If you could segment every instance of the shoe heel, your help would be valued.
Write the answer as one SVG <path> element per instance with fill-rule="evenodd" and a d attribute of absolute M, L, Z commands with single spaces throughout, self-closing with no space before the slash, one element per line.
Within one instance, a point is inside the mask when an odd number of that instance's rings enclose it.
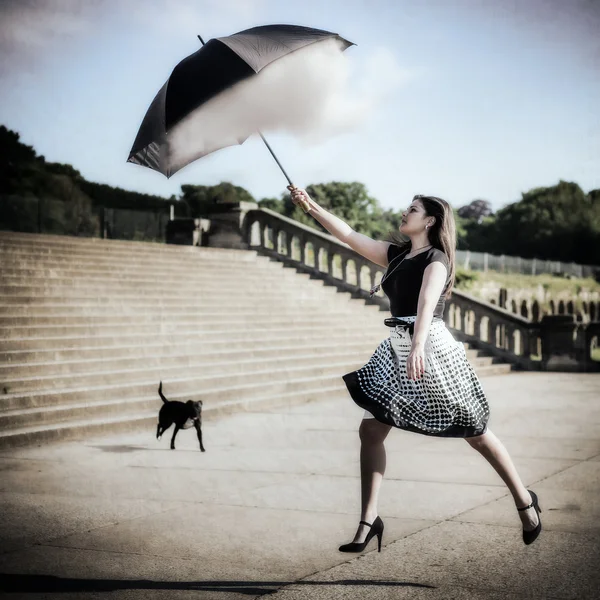
<path fill-rule="evenodd" d="M 378 552 L 381 552 L 382 537 L 382 533 L 380 533 L 377 535 L 378 539 Z"/>

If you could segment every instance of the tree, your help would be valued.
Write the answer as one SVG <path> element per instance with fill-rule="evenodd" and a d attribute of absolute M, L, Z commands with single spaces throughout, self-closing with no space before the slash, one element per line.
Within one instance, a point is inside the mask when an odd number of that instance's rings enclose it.
<path fill-rule="evenodd" d="M 556 186 L 535 188 L 522 194 L 522 199 L 505 207 L 497 212 L 492 220 L 486 219 L 479 225 L 472 224 L 468 226 L 468 242 L 471 249 L 493 253 L 520 256 L 527 258 L 538 257 L 552 260 L 571 261 L 586 264 L 600 264 L 600 204 L 596 191 L 586 195 L 577 184 L 561 180 Z"/>
<path fill-rule="evenodd" d="M 228 203 L 232 203 L 240 201 L 251 202 L 256 202 L 253 196 L 246 190 L 229 182 L 222 182 L 217 185 L 212 186 L 194 185 L 181 185 L 182 192 L 181 199 L 187 203 L 191 210 L 194 217 L 213 211 L 216 204 Z"/>
<path fill-rule="evenodd" d="M 269 198 L 264 198 L 258 201 L 259 207 L 263 208 L 267 208 L 284 215 L 285 208 L 283 196 L 282 194 L 282 198 L 278 199 L 273 197 Z"/>
<path fill-rule="evenodd" d="M 478 224 L 482 223 L 484 218 L 493 214 L 490 202 L 486 200 L 476 199 L 469 204 L 458 209 L 458 215 L 462 218 L 476 220 Z"/>
<path fill-rule="evenodd" d="M 365 185 L 358 182 L 334 182 L 308 185 L 306 189 L 308 194 L 322 207 L 329 210 L 349 224 L 354 229 L 372 237 L 380 237 L 387 233 L 387 226 L 383 216 L 383 211 L 377 200 L 369 195 Z M 311 217 L 306 215 L 299 206 L 293 205 L 290 195 L 286 193 L 282 197 L 285 215 L 325 232 L 323 227 Z"/>

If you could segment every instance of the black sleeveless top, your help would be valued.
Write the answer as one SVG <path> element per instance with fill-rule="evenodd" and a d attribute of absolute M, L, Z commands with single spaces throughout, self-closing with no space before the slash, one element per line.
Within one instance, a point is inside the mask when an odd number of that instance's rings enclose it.
<path fill-rule="evenodd" d="M 409 250 L 401 251 L 399 246 L 391 244 L 388 249 L 388 272 L 392 273 L 385 281 L 382 286 L 383 291 L 389 297 L 391 315 L 400 317 L 405 316 L 416 316 L 419 296 L 425 268 L 433 262 L 441 262 L 447 268 L 447 279 L 440 297 L 434 311 L 433 317 L 443 318 L 445 303 L 443 294 L 447 291 L 450 280 L 450 271 L 448 258 L 444 252 L 433 247 L 414 256 L 403 260 Z"/>

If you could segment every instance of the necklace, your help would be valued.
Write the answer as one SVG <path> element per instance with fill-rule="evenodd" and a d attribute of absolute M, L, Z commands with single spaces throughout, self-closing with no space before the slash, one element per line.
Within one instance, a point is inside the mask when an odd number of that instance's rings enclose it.
<path fill-rule="evenodd" d="M 391 262 L 388 266 L 388 268 L 384 274 L 380 283 L 372 287 L 370 291 L 370 299 L 380 290 L 382 285 L 387 278 L 398 268 L 407 257 L 408 252 L 397 265 L 396 264 L 394 268 L 391 272 L 389 269 Z M 416 250 L 422 250 L 420 249 L 431 247 L 431 243 L 430 245 L 415 249 Z M 392 260 L 396 260 L 399 256 Z M 411 247 L 411 251 L 413 250 Z"/>

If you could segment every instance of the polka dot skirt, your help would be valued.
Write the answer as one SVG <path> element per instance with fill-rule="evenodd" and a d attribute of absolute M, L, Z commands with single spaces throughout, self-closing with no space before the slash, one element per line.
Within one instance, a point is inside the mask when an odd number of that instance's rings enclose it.
<path fill-rule="evenodd" d="M 450 437 L 470 437 L 485 433 L 489 416 L 489 406 L 477 376 L 468 361 L 463 343 L 455 340 L 442 320 L 435 319 L 430 326 L 429 334 L 424 347 L 425 357 L 425 371 L 421 379 L 411 380 L 407 378 L 406 361 L 411 349 L 411 336 L 406 328 L 399 326 L 391 329 L 389 338 L 383 341 L 366 364 L 356 371 L 347 374 L 342 377 L 354 402 L 371 413 L 377 420 L 395 427 L 427 435 Z M 417 320 L 415 316 L 401 317 L 412 323 Z"/>

